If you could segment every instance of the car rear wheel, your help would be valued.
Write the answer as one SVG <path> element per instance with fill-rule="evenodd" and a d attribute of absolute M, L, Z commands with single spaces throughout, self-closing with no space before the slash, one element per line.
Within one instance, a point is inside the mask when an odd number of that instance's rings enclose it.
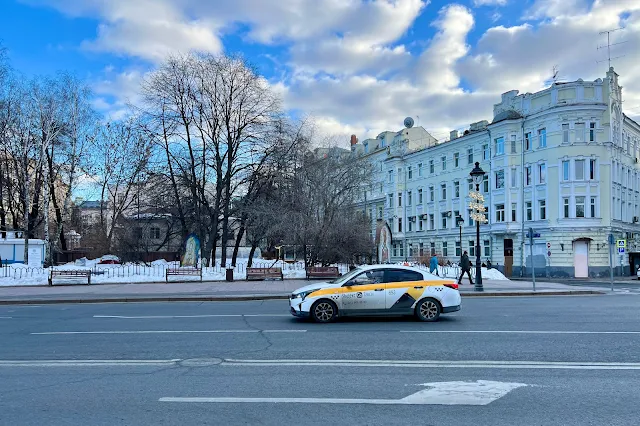
<path fill-rule="evenodd" d="M 441 313 L 441 305 L 434 299 L 428 298 L 420 301 L 416 307 L 415 312 L 417 318 L 422 321 L 426 322 L 430 322 L 437 321 Z"/>
<path fill-rule="evenodd" d="M 327 300 L 319 300 L 312 306 L 311 313 L 312 318 L 315 322 L 324 323 L 335 321 L 338 312 L 337 307 L 333 301 Z"/>

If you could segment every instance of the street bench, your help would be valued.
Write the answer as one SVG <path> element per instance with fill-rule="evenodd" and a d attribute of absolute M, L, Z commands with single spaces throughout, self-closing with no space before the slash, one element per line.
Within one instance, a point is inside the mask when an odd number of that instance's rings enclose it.
<path fill-rule="evenodd" d="M 48 282 L 49 286 L 53 286 L 53 282 L 54 278 L 58 278 L 75 279 L 82 278 L 84 281 L 85 277 L 87 281 L 87 285 L 91 284 L 91 270 L 51 270 L 49 276 Z"/>
<path fill-rule="evenodd" d="M 306 276 L 307 280 L 313 278 L 336 278 L 340 276 L 339 271 L 337 267 L 308 267 L 306 270 Z"/>
<path fill-rule="evenodd" d="M 202 268 L 190 268 L 184 267 L 186 268 L 170 268 L 166 269 L 165 275 L 165 279 L 168 284 L 169 281 L 169 276 L 199 276 L 202 282 Z"/>
<path fill-rule="evenodd" d="M 272 268 L 246 268 L 246 280 L 255 280 L 274 279 L 278 279 L 283 280 L 282 268 L 276 267 Z"/>

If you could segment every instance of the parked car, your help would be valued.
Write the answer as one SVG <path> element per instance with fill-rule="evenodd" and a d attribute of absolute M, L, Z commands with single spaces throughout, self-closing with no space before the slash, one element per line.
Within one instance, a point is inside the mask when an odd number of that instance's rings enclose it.
<path fill-rule="evenodd" d="M 99 262 L 97 263 L 100 264 L 121 264 L 121 262 L 120 258 L 114 255 L 105 255 L 101 257 Z"/>

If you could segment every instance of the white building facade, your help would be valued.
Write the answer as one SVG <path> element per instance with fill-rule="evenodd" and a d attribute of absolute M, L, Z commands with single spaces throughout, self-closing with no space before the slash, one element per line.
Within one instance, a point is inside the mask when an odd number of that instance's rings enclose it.
<path fill-rule="evenodd" d="M 489 260 L 508 275 L 530 274 L 532 265 L 536 267 L 536 275 L 575 277 L 604 276 L 609 272 L 609 253 L 608 234 L 613 234 L 615 240 L 625 240 L 625 254 L 613 257 L 618 274 L 634 274 L 640 263 L 640 125 L 622 113 L 622 88 L 612 67 L 603 79 L 558 83 L 540 92 L 519 95 L 516 90 L 503 94 L 501 102 L 494 106 L 494 120 L 474 123 L 460 137 L 454 130 L 449 141 L 438 143 L 421 127 L 404 129 L 399 132 L 384 132 L 377 138 L 359 143 L 352 138 L 352 151 L 371 162 L 375 171 L 372 183 L 363 194 L 360 206 L 373 218 L 372 233 L 387 224 L 393 234 L 390 261 L 413 260 L 433 253 L 456 262 L 465 249 L 474 258 L 476 247 L 475 223 L 470 217 L 470 191 L 475 190 L 468 175 L 477 160 L 487 175 L 479 190 L 484 194 L 488 222 L 481 225 L 481 260 Z M 537 236 L 531 249 L 527 235 L 530 227 Z"/>

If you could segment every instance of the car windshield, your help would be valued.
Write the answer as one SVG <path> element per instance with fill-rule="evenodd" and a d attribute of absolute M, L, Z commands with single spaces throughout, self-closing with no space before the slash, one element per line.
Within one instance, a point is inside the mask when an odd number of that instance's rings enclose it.
<path fill-rule="evenodd" d="M 363 271 L 364 270 L 360 268 L 356 268 L 341 276 L 329 282 L 335 284 L 342 284 L 346 282 L 353 277 Z"/>

